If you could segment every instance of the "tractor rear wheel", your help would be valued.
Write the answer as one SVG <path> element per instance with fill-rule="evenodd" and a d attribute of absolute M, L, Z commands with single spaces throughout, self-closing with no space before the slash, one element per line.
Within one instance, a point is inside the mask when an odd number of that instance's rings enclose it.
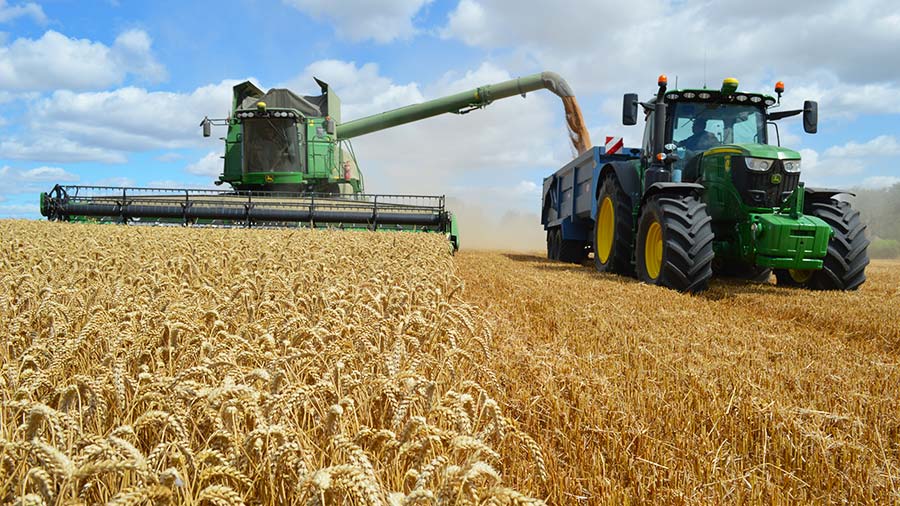
<path fill-rule="evenodd" d="M 598 194 L 598 206 L 597 215 L 594 225 L 592 249 L 594 253 L 594 264 L 596 269 L 601 272 L 609 272 L 627 275 L 632 275 L 634 271 L 631 261 L 633 249 L 634 231 L 631 200 L 625 192 L 614 175 L 609 175 L 604 179 Z"/>
<path fill-rule="evenodd" d="M 693 293 L 705 290 L 712 275 L 713 245 L 714 236 L 706 205 L 693 196 L 662 195 L 653 197 L 644 204 L 639 222 L 635 255 L 638 275 L 641 280 L 648 283 Z"/>
<path fill-rule="evenodd" d="M 853 209 L 850 203 L 833 199 L 808 201 L 803 213 L 820 218 L 831 226 L 833 234 L 829 242 L 822 270 L 813 271 L 776 270 L 777 284 L 788 286 L 797 286 L 820 290 L 855 290 L 865 282 L 865 268 L 869 262 L 867 251 L 869 241 L 865 235 L 866 225 L 861 221 L 859 211 Z"/>

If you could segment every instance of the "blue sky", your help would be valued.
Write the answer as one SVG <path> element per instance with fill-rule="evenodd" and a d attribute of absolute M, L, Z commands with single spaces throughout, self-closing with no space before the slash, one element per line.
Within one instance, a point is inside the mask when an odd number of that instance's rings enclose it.
<path fill-rule="evenodd" d="M 606 134 L 623 135 L 631 146 L 641 137 L 641 127 L 620 126 L 621 93 L 633 91 L 648 97 L 660 72 L 683 85 L 702 85 L 704 74 L 712 87 L 728 76 L 739 77 L 742 89 L 769 91 L 776 80 L 785 80 L 787 107 L 812 98 L 820 101 L 820 134 L 805 135 L 796 119 L 783 120 L 783 144 L 802 150 L 806 181 L 818 185 L 882 187 L 900 181 L 900 25 L 900 5 L 888 0 L 757 2 L 752 7 L 705 0 L 633 0 L 626 11 L 613 1 L 575 0 L 560 5 L 530 0 L 349 0 L 329 3 L 323 0 L 159 1 L 0 0 L 0 217 L 36 217 L 37 193 L 57 182 L 205 187 L 218 175 L 220 142 L 202 138 L 197 125 L 204 115 L 224 116 L 233 83 L 249 78 L 265 88 L 285 85 L 303 93 L 314 93 L 313 75 L 330 83 L 345 102 L 344 120 L 516 76 L 549 70 L 560 72 L 575 89 L 596 144 Z M 443 117 L 360 138 L 355 145 L 370 191 L 445 193 L 478 218 L 493 217 L 496 224 L 533 219 L 539 209 L 539 182 L 570 156 L 560 102 L 548 94 L 536 93 L 523 100 L 516 97 L 463 117 Z"/>

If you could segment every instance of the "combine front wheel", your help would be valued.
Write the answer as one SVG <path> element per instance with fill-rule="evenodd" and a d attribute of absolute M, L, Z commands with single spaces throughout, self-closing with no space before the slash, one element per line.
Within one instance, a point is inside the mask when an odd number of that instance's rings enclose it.
<path fill-rule="evenodd" d="M 698 292 L 706 289 L 712 273 L 712 261 L 714 256 L 712 245 L 714 237 L 706 205 L 694 197 L 660 196 L 652 198 L 645 204 L 639 221 L 636 251 L 638 277 L 645 282 L 687 292 Z"/>

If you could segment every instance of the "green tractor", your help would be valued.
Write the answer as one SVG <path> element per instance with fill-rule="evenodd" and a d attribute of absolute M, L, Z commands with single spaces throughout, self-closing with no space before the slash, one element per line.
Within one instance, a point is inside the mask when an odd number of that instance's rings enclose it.
<path fill-rule="evenodd" d="M 801 115 L 806 133 L 817 132 L 817 102 L 806 101 L 802 110 L 775 111 L 785 87 L 780 82 L 774 87 L 778 98 L 764 94 L 739 92 L 737 79 L 727 78 L 719 90 L 703 89 L 668 90 L 666 76 L 660 76 L 657 95 L 648 102 L 639 102 L 636 94 L 624 95 L 623 124 L 636 125 L 640 105 L 646 121 L 642 147 L 614 153 L 595 147 L 544 181 L 544 225 L 547 230 L 549 257 L 566 261 L 581 262 L 593 250 L 596 270 L 636 276 L 642 281 L 687 292 L 705 290 L 713 273 L 767 282 L 773 271 L 779 285 L 828 290 L 856 290 L 865 280 L 868 240 L 858 211 L 839 196 L 847 191 L 806 187 L 801 181 L 801 156 L 797 151 L 770 144 L 767 126 L 782 118 Z"/>

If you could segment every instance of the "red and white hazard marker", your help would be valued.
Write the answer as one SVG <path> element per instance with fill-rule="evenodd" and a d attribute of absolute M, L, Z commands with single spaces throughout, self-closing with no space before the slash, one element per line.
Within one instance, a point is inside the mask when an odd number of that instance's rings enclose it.
<path fill-rule="evenodd" d="M 618 137 L 606 136 L 605 145 L 605 154 L 614 154 L 618 152 L 622 149 L 624 143 L 622 137 Z"/>

